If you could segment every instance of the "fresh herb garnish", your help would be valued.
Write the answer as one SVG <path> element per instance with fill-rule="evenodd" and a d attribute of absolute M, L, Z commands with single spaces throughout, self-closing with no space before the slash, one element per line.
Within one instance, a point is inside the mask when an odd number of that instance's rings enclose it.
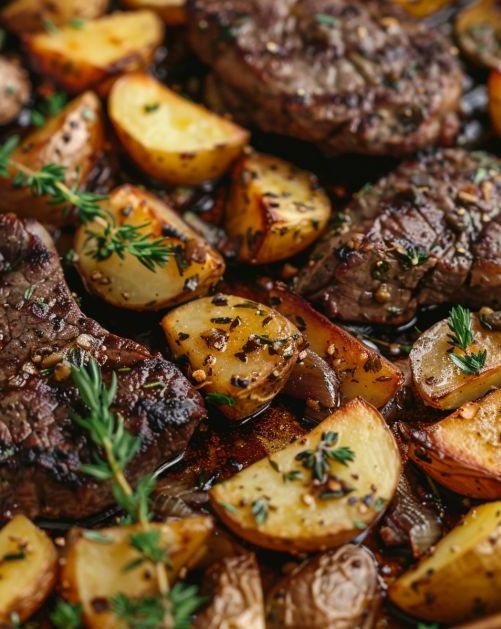
<path fill-rule="evenodd" d="M 484 366 L 486 361 L 487 351 L 483 350 L 475 354 L 471 353 L 472 354 L 458 355 L 453 352 L 449 353 L 449 359 L 464 373 L 470 375 L 477 374 Z"/>
<path fill-rule="evenodd" d="M 68 22 L 68 26 L 72 27 L 71 28 L 80 30 L 81 29 L 86 25 L 86 21 L 84 19 L 78 18 L 73 18 Z"/>
<path fill-rule="evenodd" d="M 268 501 L 265 497 L 261 497 L 252 502 L 251 508 L 251 512 L 255 520 L 258 525 L 264 524 L 268 518 L 269 512 L 269 508 Z"/>
<path fill-rule="evenodd" d="M 150 103 L 144 105 L 143 109 L 145 113 L 150 113 L 154 112 L 158 110 L 160 106 L 160 103 Z"/>
<path fill-rule="evenodd" d="M 300 480 L 303 478 L 301 471 L 297 470 L 290 470 L 290 471 L 283 473 L 282 477 L 283 477 L 284 482 Z"/>
<path fill-rule="evenodd" d="M 338 440 L 338 434 L 331 431 L 322 433 L 320 442 L 315 450 L 310 449 L 303 451 L 296 455 L 296 460 L 300 461 L 305 468 L 311 470 L 314 479 L 320 482 L 325 482 L 332 460 L 346 466 L 355 459 L 355 454 L 351 448 L 346 446 L 334 448 Z"/>
<path fill-rule="evenodd" d="M 334 17 L 328 14 L 320 13 L 315 15 L 315 21 L 320 24 L 326 26 L 331 27 L 335 26 L 338 22 L 338 20 Z"/>
<path fill-rule="evenodd" d="M 63 92 L 54 92 L 54 93 L 46 97 L 39 107 L 40 108 L 32 110 L 31 119 L 31 123 L 35 126 L 41 128 L 46 124 L 48 118 L 54 117 L 62 111 L 66 105 L 68 101 L 67 95 Z"/>
<path fill-rule="evenodd" d="M 52 624 L 58 629 L 80 629 L 82 626 L 82 606 L 79 604 L 73 604 L 60 599 L 58 599 L 52 612 L 49 617 Z"/>
<path fill-rule="evenodd" d="M 419 266 L 428 260 L 429 256 L 427 252 L 420 248 L 416 247 L 409 246 L 405 248 L 405 251 L 399 252 L 403 266 L 406 268 L 410 269 L 414 267 Z"/>
<path fill-rule="evenodd" d="M 84 530 L 81 535 L 86 539 L 90 541 L 97 542 L 103 544 L 110 544 L 113 540 L 109 537 L 99 531 L 91 530 Z"/>
<path fill-rule="evenodd" d="M 224 405 L 234 407 L 236 402 L 234 397 L 222 393 L 214 392 L 210 392 L 205 395 L 205 401 L 210 404 L 218 406 L 224 406 Z"/>
<path fill-rule="evenodd" d="M 485 365 L 487 354 L 487 350 L 481 350 L 476 353 L 468 352 L 469 347 L 474 341 L 474 337 L 472 319 L 470 310 L 460 305 L 452 307 L 448 321 L 448 325 L 451 332 L 448 336 L 449 342 L 453 347 L 452 351 L 448 353 L 449 358 L 464 374 L 471 375 L 478 373 Z M 454 351 L 454 348 L 458 348 L 466 353 L 460 355 Z"/>
<path fill-rule="evenodd" d="M 29 300 L 30 300 L 34 292 L 35 288 L 35 286 L 33 285 L 29 285 L 31 286 L 27 287 L 23 294 L 23 298 L 28 301 Z"/>

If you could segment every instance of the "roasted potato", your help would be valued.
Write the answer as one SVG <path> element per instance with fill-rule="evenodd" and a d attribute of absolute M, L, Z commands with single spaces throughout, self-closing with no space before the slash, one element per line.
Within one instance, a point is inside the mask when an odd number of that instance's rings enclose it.
<path fill-rule="evenodd" d="M 13 121 L 19 114 L 22 108 L 30 98 L 31 90 L 31 83 L 28 74 L 21 65 L 18 60 L 0 56 L 0 125 L 4 125 Z"/>
<path fill-rule="evenodd" d="M 205 384 L 206 400 L 218 406 L 224 415 L 234 421 L 249 417 L 263 409 L 281 389 L 297 360 L 302 337 L 295 326 L 284 317 L 267 306 L 238 297 L 220 294 L 190 302 L 168 313 L 161 322 L 170 350 L 187 367 L 188 375 L 196 382 Z"/>
<path fill-rule="evenodd" d="M 70 93 L 79 93 L 125 71 L 129 71 L 145 67 L 153 58 L 154 53 L 163 40 L 163 23 L 156 14 L 150 11 L 136 11 L 134 12 L 118 12 L 87 22 L 81 22 L 77 28 L 71 24 L 54 31 L 25 36 L 25 45 L 29 54 L 41 72 L 54 80 Z"/>
<path fill-rule="evenodd" d="M 455 492 L 469 496 L 488 500 L 501 499 L 501 449 L 499 445 L 501 430 L 501 389 L 500 388 L 477 402 L 468 402 L 448 417 L 432 425 L 426 425 L 419 429 L 409 429 L 410 440 L 409 455 L 428 475 Z"/>
<path fill-rule="evenodd" d="M 43 30 L 48 23 L 58 27 L 66 25 L 72 21 L 91 20 L 104 14 L 108 8 L 109 0 L 52 0 L 48 1 L 36 0 L 12 0 L 0 13 L 0 21 L 10 30 L 20 35 Z"/>
<path fill-rule="evenodd" d="M 471 353 L 486 352 L 485 364 L 478 372 L 471 374 L 465 373 L 451 360 L 450 355 L 453 348 L 450 339 L 451 331 L 447 320 L 440 321 L 422 334 L 415 343 L 410 354 L 410 362 L 413 380 L 416 390 L 425 403 L 438 409 L 454 409 L 468 401 L 478 399 L 490 390 L 501 385 L 501 332 L 485 328 L 477 315 L 471 315 L 474 341 L 468 351 Z M 461 354 L 461 350 L 454 348 L 454 353 Z"/>
<path fill-rule="evenodd" d="M 417 17 L 425 17 L 452 3 L 451 0 L 393 0 L 402 6 L 408 12 Z"/>
<path fill-rule="evenodd" d="M 164 21 L 168 26 L 178 26 L 183 24 L 187 21 L 186 6 L 186 0 L 122 0 L 123 5 L 131 9 L 149 9 L 156 12 Z"/>
<path fill-rule="evenodd" d="M 122 77 L 114 84 L 109 97 L 109 114 L 115 129 L 126 151 L 140 169 L 150 176 L 168 183 L 184 185 L 193 185 L 218 178 L 225 173 L 250 139 L 248 132 L 226 119 L 222 118 L 182 97 L 146 74 L 134 73 Z"/>
<path fill-rule="evenodd" d="M 438 543 L 431 554 L 425 558 L 415 567 L 396 580 L 389 588 L 389 598 L 396 605 L 411 615 L 434 622 L 455 623 L 477 616 L 501 610 L 501 600 L 499 586 L 501 579 L 501 502 L 492 502 L 473 508 L 459 525 L 458 525 Z"/>
<path fill-rule="evenodd" d="M 354 538 L 376 521 L 392 498 L 399 480 L 401 464 L 397 444 L 383 417 L 370 405 L 359 398 L 350 402 L 323 421 L 309 433 L 284 449 L 244 469 L 228 480 L 214 486 L 209 493 L 213 508 L 227 526 L 240 537 L 259 546 L 291 553 L 311 552 L 339 546 Z"/>
<path fill-rule="evenodd" d="M 139 188 L 128 185 L 124 185 L 113 191 L 101 205 L 103 210 L 118 228 L 125 225 L 142 227 L 139 232 L 149 234 L 152 241 L 160 241 L 160 245 L 170 252 L 164 267 L 147 268 L 135 257 L 126 252 L 122 259 L 117 255 L 100 254 L 98 245 L 92 234 L 102 235 L 105 229 L 100 219 L 80 227 L 76 234 L 75 247 L 78 268 L 89 290 L 115 306 L 136 310 L 157 310 L 183 302 L 207 293 L 213 284 L 217 282 L 223 274 L 225 267 L 222 257 L 188 226 L 181 219 L 171 208 L 156 197 Z"/>
<path fill-rule="evenodd" d="M 11 623 L 12 614 L 17 614 L 22 622 L 37 611 L 52 590 L 55 583 L 57 570 L 57 553 L 55 547 L 49 537 L 24 516 L 18 514 L 0 532 L 0 623 Z"/>
<path fill-rule="evenodd" d="M 404 376 L 398 367 L 361 342 L 342 328 L 336 325 L 315 310 L 300 297 L 289 292 L 285 288 L 277 287 L 269 292 L 270 304 L 296 325 L 313 351 L 326 360 L 336 372 L 340 382 L 341 395 L 346 401 L 359 396 L 379 408 L 386 404 L 403 384 Z"/>
<path fill-rule="evenodd" d="M 122 626 L 110 610 L 112 596 L 121 593 L 133 597 L 138 597 L 157 594 L 158 582 L 151 577 L 152 566 L 146 562 L 136 567 L 123 569 L 139 555 L 129 542 L 130 535 L 142 529 L 139 524 L 92 531 L 77 529 L 72 530 L 67 541 L 61 576 L 62 594 L 70 602 L 82 604 L 85 626 L 95 629 L 116 629 Z M 210 517 L 200 516 L 149 525 L 159 532 L 168 554 L 170 561 L 168 572 L 170 583 L 174 582 L 183 568 L 188 568 L 195 563 L 212 531 L 213 526 Z"/>
<path fill-rule="evenodd" d="M 488 83 L 489 105 L 489 111 L 492 123 L 495 131 L 498 136 L 501 136 L 501 72 L 497 70 L 493 70 L 490 74 Z"/>
<path fill-rule="evenodd" d="M 225 558 L 211 565 L 205 575 L 201 593 L 209 597 L 209 604 L 198 614 L 192 629 L 265 629 L 265 620 L 262 587 L 258 566 L 254 554 L 250 553 Z"/>
<path fill-rule="evenodd" d="M 305 562 L 275 586 L 268 597 L 267 612 L 268 629 L 322 629 L 338 627 L 355 627 L 359 629 L 371 629 L 374 624 L 374 618 L 381 601 L 377 565 L 371 553 L 362 546 L 349 544 L 338 549 L 323 553 Z"/>
<path fill-rule="evenodd" d="M 311 173 L 304 171 L 281 159 L 257 153 L 252 153 L 241 157 L 232 174 L 232 182 L 227 200 L 224 226 L 227 234 L 238 242 L 238 257 L 241 261 L 257 264 L 274 262 L 294 255 L 305 249 L 318 238 L 328 221 L 331 211 L 331 204 L 325 192 L 320 188 L 317 178 Z"/>
<path fill-rule="evenodd" d="M 462 9 L 458 14 L 455 25 L 456 35 L 462 52 L 473 61 L 482 66 L 501 70 L 501 7 L 497 0 L 478 0 Z"/>
<path fill-rule="evenodd" d="M 54 163 L 66 167 L 65 183 L 70 187 L 83 187 L 102 153 L 104 149 L 103 122 L 100 101 L 94 93 L 88 92 L 69 103 L 59 115 L 47 122 L 45 126 L 28 134 L 10 156 L 12 160 L 30 171 L 39 171 L 45 164 Z M 67 209 L 52 203 L 52 197 L 36 196 L 26 187 L 17 187 L 12 184 L 18 169 L 11 166 L 8 178 L 0 178 L 0 194 L 1 200 L 0 211 L 13 212 L 22 217 L 34 218 L 40 221 L 60 225 L 72 221 L 73 216 Z"/>

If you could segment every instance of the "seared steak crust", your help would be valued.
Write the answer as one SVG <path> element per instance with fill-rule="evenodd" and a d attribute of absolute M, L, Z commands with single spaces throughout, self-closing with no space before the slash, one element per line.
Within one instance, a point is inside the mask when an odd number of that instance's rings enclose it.
<path fill-rule="evenodd" d="M 81 312 L 66 285 L 58 257 L 45 230 L 38 223 L 18 220 L 14 215 L 1 215 L 0 223 L 0 517 L 7 517 L 16 512 L 53 518 L 81 518 L 100 511 L 112 502 L 109 486 L 95 483 L 79 471 L 81 464 L 89 461 L 89 442 L 71 418 L 72 412 L 85 412 L 70 376 L 69 362 L 80 363 L 91 354 L 98 361 L 108 382 L 112 371 L 117 371 L 119 386 L 113 411 L 124 415 L 127 429 L 141 437 L 143 447 L 128 468 L 127 475 L 133 482 L 142 475 L 154 472 L 159 466 L 182 453 L 197 424 L 206 415 L 201 398 L 176 367 L 134 342 L 111 334 Z"/>
<path fill-rule="evenodd" d="M 347 320 L 399 323 L 412 319 L 418 305 L 447 302 L 460 302 L 476 308 L 484 305 L 501 308 L 501 160 L 485 153 L 470 153 L 457 149 L 430 152 L 412 161 L 405 162 L 395 171 L 374 186 L 360 191 L 345 211 L 336 216 L 334 226 L 317 247 L 298 280 L 296 289 L 323 308 L 331 316 Z"/>
<path fill-rule="evenodd" d="M 431 144 L 451 141 L 457 130 L 456 113 L 461 90 L 461 75 L 450 43 L 440 34 L 412 21 L 392 2 L 379 0 L 188 0 L 190 38 L 195 51 L 214 71 L 212 86 L 219 92 L 219 98 L 241 123 L 255 125 L 265 131 L 288 135 L 313 142 L 329 153 L 345 152 L 402 155 Z"/>

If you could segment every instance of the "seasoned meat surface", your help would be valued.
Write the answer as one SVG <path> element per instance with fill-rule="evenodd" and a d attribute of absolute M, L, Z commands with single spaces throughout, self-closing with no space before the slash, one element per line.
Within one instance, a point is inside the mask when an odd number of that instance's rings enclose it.
<path fill-rule="evenodd" d="M 221 105 L 229 109 L 241 123 L 255 125 L 265 131 L 288 135 L 315 143 L 329 153 L 358 153 L 402 155 L 431 144 L 450 142 L 457 130 L 457 111 L 461 88 L 461 74 L 450 43 L 437 31 L 412 21 L 394 3 L 381 0 L 188 0 L 190 38 L 195 51 L 212 69 L 211 90 L 216 92 Z"/>
<path fill-rule="evenodd" d="M 328 315 L 346 320 L 400 323 L 410 320 L 419 305 L 452 302 L 462 303 L 476 308 L 484 305 L 499 309 L 501 305 L 501 160 L 485 153 L 450 149 L 430 152 L 404 164 L 372 187 L 368 186 L 357 194 L 346 210 L 335 217 L 335 224 L 318 245 L 305 269 L 301 273 L 296 286 L 298 291 L 321 306 Z"/>
<path fill-rule="evenodd" d="M 96 484 L 79 471 L 81 464 L 89 461 L 89 441 L 71 418 L 72 413 L 86 414 L 70 376 L 70 363 L 81 364 L 92 355 L 102 367 L 105 381 L 109 383 L 112 370 L 118 373 L 118 390 L 113 409 L 124 417 L 127 429 L 141 437 L 141 449 L 128 467 L 127 476 L 133 482 L 182 453 L 197 424 L 206 414 L 201 398 L 175 366 L 132 341 L 114 336 L 82 313 L 66 285 L 58 257 L 47 233 L 38 223 L 20 220 L 10 214 L 0 216 L 0 514 L 4 518 L 21 511 L 31 517 L 80 518 L 98 512 L 113 502 L 109 487 L 105 484 Z"/>

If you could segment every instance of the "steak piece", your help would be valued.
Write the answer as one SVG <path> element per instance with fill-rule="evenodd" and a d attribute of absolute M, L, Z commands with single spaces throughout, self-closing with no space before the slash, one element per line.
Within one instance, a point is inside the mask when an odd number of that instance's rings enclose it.
<path fill-rule="evenodd" d="M 462 303 L 475 308 L 483 306 L 501 307 L 501 160 L 485 153 L 450 149 L 430 152 L 403 164 L 373 187 L 367 186 L 356 195 L 346 210 L 336 216 L 334 225 L 318 245 L 308 264 L 299 275 L 296 290 L 321 306 L 329 316 L 354 321 L 367 321 L 398 324 L 410 320 L 419 305 L 445 302 Z"/>
<path fill-rule="evenodd" d="M 109 384 L 112 370 L 117 372 L 119 388 L 112 411 L 123 415 L 127 429 L 141 437 L 141 449 L 127 469 L 127 476 L 133 483 L 183 452 L 196 426 L 206 414 L 201 397 L 175 366 L 135 342 L 115 336 L 82 313 L 67 287 L 57 254 L 46 231 L 37 222 L 21 221 L 11 214 L 0 216 L 0 515 L 6 519 L 14 513 L 55 518 L 78 519 L 98 512 L 113 502 L 109 485 L 95 482 L 79 471 L 81 464 L 90 461 L 90 444 L 86 436 L 70 417 L 73 411 L 84 415 L 85 411 L 70 375 L 70 362 L 80 364 L 91 354 L 102 367 L 104 380 Z"/>
<path fill-rule="evenodd" d="M 239 122 L 256 126 L 267 132 L 279 133 L 315 143 L 328 153 L 356 153 L 402 155 L 435 143 L 448 143 L 455 137 L 462 77 L 451 43 L 438 32 L 414 21 L 393 2 L 376 0 L 188 0 L 190 41 L 196 52 L 214 70 L 210 89 Z"/>

